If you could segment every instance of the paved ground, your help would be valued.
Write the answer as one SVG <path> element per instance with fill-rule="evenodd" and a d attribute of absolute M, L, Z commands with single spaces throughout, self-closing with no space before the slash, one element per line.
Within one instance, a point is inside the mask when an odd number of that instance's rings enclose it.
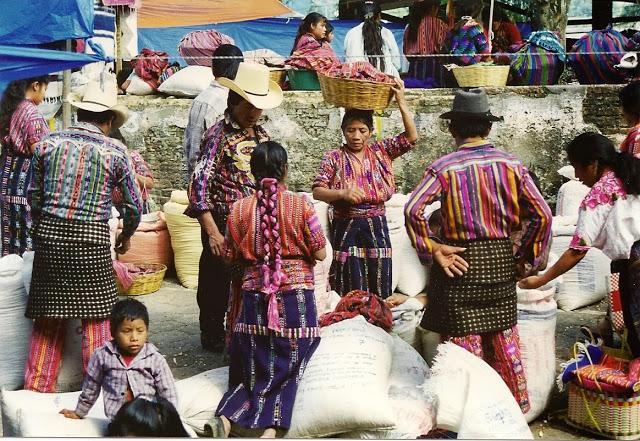
<path fill-rule="evenodd" d="M 203 371 L 226 365 L 221 355 L 201 350 L 199 338 L 198 309 L 194 290 L 186 289 L 179 285 L 176 280 L 171 278 L 166 280 L 159 291 L 150 295 L 137 297 L 148 307 L 150 315 L 150 339 L 166 357 L 176 379 L 180 379 L 191 376 Z M 604 312 L 603 303 L 572 312 L 559 311 L 556 331 L 557 337 L 557 366 L 569 357 L 570 349 L 575 342 L 580 339 L 579 326 L 583 324 L 595 324 Z M 567 426 L 562 420 L 567 404 L 566 394 L 556 393 L 546 413 L 530 426 L 535 438 L 554 439 L 579 439 L 588 436 Z"/>

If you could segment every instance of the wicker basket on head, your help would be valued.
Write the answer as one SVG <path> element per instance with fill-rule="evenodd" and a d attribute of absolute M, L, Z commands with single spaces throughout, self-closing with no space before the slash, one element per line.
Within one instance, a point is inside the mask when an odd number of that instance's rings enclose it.
<path fill-rule="evenodd" d="M 510 65 L 495 65 L 476 64 L 467 66 L 451 66 L 450 68 L 454 75 L 459 87 L 482 87 L 489 86 L 502 87 L 506 86 L 510 69 Z"/>
<path fill-rule="evenodd" d="M 393 95 L 391 84 L 372 82 L 372 81 L 337 78 L 332 78 L 319 72 L 318 77 L 320 84 L 322 93 L 325 101 L 338 107 L 351 108 L 365 110 L 382 110 L 388 106 Z"/>
<path fill-rule="evenodd" d="M 126 265 L 144 269 L 150 269 L 154 271 L 152 273 L 136 275 L 131 286 L 126 291 L 123 287 L 118 279 L 116 277 L 118 293 L 122 295 L 128 295 L 132 296 L 148 294 L 158 291 L 160 289 L 167 267 L 163 264 L 134 264 L 128 263 Z"/>
<path fill-rule="evenodd" d="M 270 79 L 280 85 L 284 82 L 287 73 L 285 69 L 270 68 Z"/>

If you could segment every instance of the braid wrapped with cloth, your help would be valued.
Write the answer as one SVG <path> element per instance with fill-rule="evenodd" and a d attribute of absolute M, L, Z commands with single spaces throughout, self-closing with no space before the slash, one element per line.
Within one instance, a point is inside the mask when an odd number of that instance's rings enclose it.
<path fill-rule="evenodd" d="M 281 331 L 276 297 L 275 294 L 287 279 L 287 275 L 282 270 L 282 249 L 279 231 L 277 199 L 278 181 L 273 178 L 265 178 L 261 180 L 257 196 L 258 207 L 261 218 L 261 228 L 263 244 L 265 255 L 262 265 L 263 277 L 263 286 L 261 291 L 266 295 L 268 307 L 268 328 L 277 331 Z"/>

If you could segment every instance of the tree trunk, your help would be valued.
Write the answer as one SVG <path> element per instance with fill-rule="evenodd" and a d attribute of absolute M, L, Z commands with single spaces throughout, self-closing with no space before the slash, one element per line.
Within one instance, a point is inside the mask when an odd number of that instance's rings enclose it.
<path fill-rule="evenodd" d="M 533 28 L 539 30 L 545 29 L 560 32 L 561 39 L 564 43 L 567 24 L 568 12 L 571 0 L 532 0 L 530 4 L 532 21 Z"/>

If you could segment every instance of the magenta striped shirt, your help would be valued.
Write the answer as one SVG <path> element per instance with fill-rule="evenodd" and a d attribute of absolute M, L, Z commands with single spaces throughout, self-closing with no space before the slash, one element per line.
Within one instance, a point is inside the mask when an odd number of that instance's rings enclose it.
<path fill-rule="evenodd" d="M 509 238 L 524 218 L 531 220 L 523 235 L 521 248 L 515 254 L 516 259 L 524 259 L 536 266 L 541 255 L 548 245 L 550 237 L 552 213 L 526 169 L 515 156 L 499 150 L 485 141 L 462 145 L 458 150 L 439 159 L 427 167 L 422 180 L 412 194 L 405 208 L 407 230 L 414 246 L 423 262 L 431 263 L 432 245 L 430 241 L 427 220 L 423 217 L 426 206 L 438 200 L 442 202 L 443 239 L 453 241 Z"/>

